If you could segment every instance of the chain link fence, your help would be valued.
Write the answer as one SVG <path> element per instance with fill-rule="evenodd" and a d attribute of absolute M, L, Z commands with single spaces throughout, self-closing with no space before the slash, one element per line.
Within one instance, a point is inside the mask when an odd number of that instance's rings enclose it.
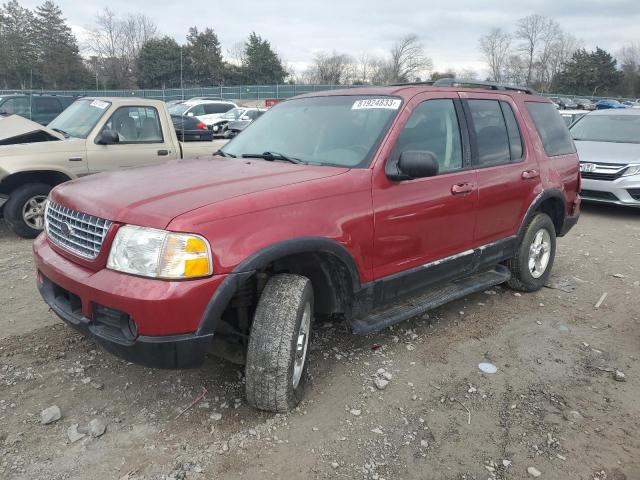
<path fill-rule="evenodd" d="M 64 91 L 56 90 L 0 90 L 0 96 L 14 93 L 29 94 L 45 94 L 79 96 L 122 97 L 135 97 L 156 99 L 165 101 L 187 99 L 195 97 L 208 97 L 239 101 L 246 100 L 284 99 L 302 94 L 319 91 L 355 87 L 350 85 L 310 85 L 288 84 L 278 84 L 274 85 L 252 85 L 208 87 L 175 89 L 116 90 L 68 90 Z"/>

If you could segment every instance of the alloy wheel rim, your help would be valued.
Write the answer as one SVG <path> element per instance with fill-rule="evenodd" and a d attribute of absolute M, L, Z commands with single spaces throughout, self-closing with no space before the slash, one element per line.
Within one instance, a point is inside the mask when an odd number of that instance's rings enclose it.
<path fill-rule="evenodd" d="M 533 278 L 540 278 L 545 272 L 548 266 L 551 254 L 551 240 L 549 232 L 545 229 L 540 229 L 535 235 L 529 249 L 528 265 L 529 271 Z"/>
<path fill-rule="evenodd" d="M 311 318 L 311 306 L 309 302 L 307 302 L 304 309 L 303 316 L 298 332 L 296 346 L 294 368 L 292 378 L 292 382 L 294 389 L 297 388 L 300 382 L 306 359 L 308 347 Z"/>
<path fill-rule="evenodd" d="M 30 227 L 37 230 L 42 230 L 44 227 L 44 213 L 47 196 L 45 195 L 37 195 L 30 198 L 24 205 L 22 209 L 22 213 L 23 221 Z"/>

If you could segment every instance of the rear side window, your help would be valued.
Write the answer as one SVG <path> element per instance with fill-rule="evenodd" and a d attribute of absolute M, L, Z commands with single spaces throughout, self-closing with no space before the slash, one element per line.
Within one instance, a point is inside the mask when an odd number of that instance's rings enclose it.
<path fill-rule="evenodd" d="M 501 101 L 500 103 L 506 124 L 508 133 L 510 153 L 511 161 L 517 161 L 521 159 L 523 155 L 523 148 L 521 134 L 512 108 L 508 102 Z"/>
<path fill-rule="evenodd" d="M 231 104 L 217 103 L 213 103 L 211 104 L 205 104 L 204 107 L 206 114 L 212 114 L 225 113 L 235 107 Z"/>
<path fill-rule="evenodd" d="M 549 103 L 525 102 L 528 110 L 533 120 L 543 145 L 545 151 L 548 156 L 557 156 L 575 153 L 575 148 L 568 129 L 565 122 L 562 118 L 553 104 Z"/>
<path fill-rule="evenodd" d="M 497 100 L 468 100 L 468 104 L 471 114 L 473 122 L 473 127 L 476 137 L 478 153 L 477 161 L 479 166 L 489 166 L 510 163 L 511 159 L 509 136 L 506 123 L 502 111 L 500 104 Z"/>

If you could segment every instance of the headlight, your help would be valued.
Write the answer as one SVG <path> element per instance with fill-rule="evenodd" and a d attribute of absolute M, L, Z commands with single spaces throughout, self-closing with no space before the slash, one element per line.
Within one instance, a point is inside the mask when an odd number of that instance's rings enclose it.
<path fill-rule="evenodd" d="M 630 165 L 625 171 L 622 176 L 628 176 L 640 174 L 640 164 L 636 164 L 638 165 Z"/>
<path fill-rule="evenodd" d="M 212 274 L 212 262 L 209 244 L 205 239 L 197 235 L 176 233 L 150 228 L 126 225 L 119 229 L 112 244 L 107 263 L 107 268 L 126 273 L 148 277 L 167 279 L 184 279 L 204 277 Z"/>

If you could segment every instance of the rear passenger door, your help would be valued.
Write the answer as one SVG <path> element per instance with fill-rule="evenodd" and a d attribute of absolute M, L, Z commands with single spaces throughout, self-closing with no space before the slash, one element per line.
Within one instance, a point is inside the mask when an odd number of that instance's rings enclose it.
<path fill-rule="evenodd" d="M 463 99 L 463 103 L 469 126 L 473 165 L 476 170 L 478 186 L 478 204 L 474 238 L 475 247 L 482 246 L 505 239 L 515 234 L 518 230 L 524 215 L 540 187 L 540 171 L 534 152 L 526 147 L 524 140 L 524 125 L 517 119 L 521 116 L 516 103 L 508 96 L 498 94 L 487 100 L 487 95 L 465 93 L 460 94 Z"/>

